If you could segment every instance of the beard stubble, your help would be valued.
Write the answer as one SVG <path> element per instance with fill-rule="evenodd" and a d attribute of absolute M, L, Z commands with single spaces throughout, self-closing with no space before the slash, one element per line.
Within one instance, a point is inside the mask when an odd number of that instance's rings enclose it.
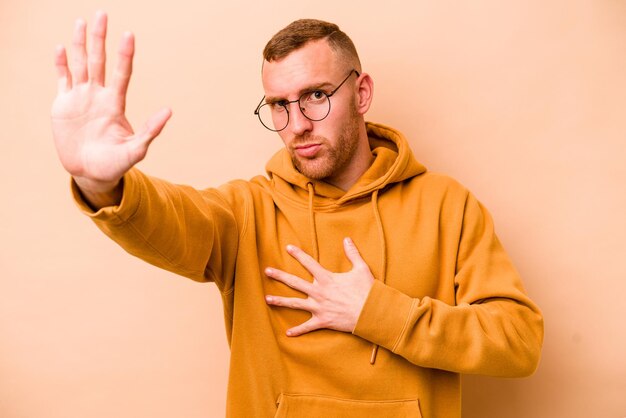
<path fill-rule="evenodd" d="M 335 145 L 331 146 L 327 138 L 319 136 L 304 136 L 293 141 L 292 147 L 299 143 L 319 142 L 322 146 L 321 154 L 317 155 L 312 158 L 305 158 L 297 156 L 293 149 L 290 152 L 293 163 L 296 169 L 306 177 L 313 180 L 321 180 L 336 177 L 350 164 L 357 150 L 359 129 L 358 128 L 358 116 L 355 106 L 351 106 L 351 116 L 348 123 L 345 124 L 338 137 Z"/>

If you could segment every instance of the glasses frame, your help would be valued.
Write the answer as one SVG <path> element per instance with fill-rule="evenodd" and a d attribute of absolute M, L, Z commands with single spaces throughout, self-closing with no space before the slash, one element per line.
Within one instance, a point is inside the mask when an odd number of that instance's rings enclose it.
<path fill-rule="evenodd" d="M 287 128 L 290 120 L 289 105 L 292 103 L 299 103 L 304 96 L 311 93 L 313 91 L 306 91 L 297 100 L 287 101 L 280 104 L 285 110 L 287 114 L 287 121 L 284 127 L 280 129 L 271 128 L 266 125 L 261 118 L 260 111 L 261 107 L 270 104 L 268 103 L 263 103 L 266 97 L 265 95 L 263 97 L 257 106 L 254 112 L 263 126 L 267 129 L 274 132 L 279 132 Z M 312 121 L 320 121 L 326 118 L 330 114 L 331 108 L 331 103 L 330 99 L 349 78 L 354 72 L 358 78 L 361 74 L 356 69 L 352 69 L 342 82 L 334 89 L 329 93 L 319 90 L 312 90 L 315 91 L 319 91 L 327 97 L 328 101 L 328 112 L 322 118 L 314 119 L 305 114 L 300 105 L 298 105 L 298 108 L 304 117 Z"/>

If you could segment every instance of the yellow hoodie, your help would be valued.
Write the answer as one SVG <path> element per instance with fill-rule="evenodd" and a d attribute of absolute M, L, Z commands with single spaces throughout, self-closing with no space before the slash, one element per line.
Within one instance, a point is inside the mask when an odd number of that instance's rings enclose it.
<path fill-rule="evenodd" d="M 279 152 L 267 164 L 268 177 L 258 176 L 249 181 L 236 180 L 217 188 L 198 190 L 152 178 L 133 168 L 124 178 L 124 193 L 121 205 L 91 212 L 74 185 L 74 199 L 102 230 L 132 254 L 158 266 L 194 280 L 215 282 L 221 292 L 231 359 L 227 406 L 227 417 L 292 417 L 296 418 L 405 417 L 451 418 L 461 417 L 460 372 L 509 377 L 530 375 L 538 365 L 543 335 L 542 314 L 525 293 L 520 278 L 495 235 L 491 217 L 474 196 L 452 179 L 428 172 L 414 158 L 402 134 L 380 124 L 366 124 L 375 162 L 347 193 L 326 183 L 307 179 L 294 169 L 286 149 Z M 346 271 L 352 268 L 342 249 L 342 238 L 351 236 L 376 279 L 352 334 L 323 329 L 295 338 L 284 335 L 286 330 L 307 320 L 310 313 L 266 305 L 264 295 L 304 296 L 263 274 L 265 267 L 272 266 L 311 280 L 309 273 L 284 250 L 287 244 L 295 244 L 316 258 L 329 271 Z"/>

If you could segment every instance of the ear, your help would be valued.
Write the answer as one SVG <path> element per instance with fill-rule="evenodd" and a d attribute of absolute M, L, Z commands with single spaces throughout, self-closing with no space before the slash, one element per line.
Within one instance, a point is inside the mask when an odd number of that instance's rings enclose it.
<path fill-rule="evenodd" d="M 373 99 L 373 80 L 369 74 L 365 73 L 361 73 L 357 81 L 357 110 L 359 114 L 364 115 L 368 111 L 370 106 Z"/>

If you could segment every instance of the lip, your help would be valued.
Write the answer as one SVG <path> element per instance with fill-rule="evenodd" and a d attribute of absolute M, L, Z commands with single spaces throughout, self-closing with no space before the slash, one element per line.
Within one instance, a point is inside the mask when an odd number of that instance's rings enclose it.
<path fill-rule="evenodd" d="M 321 144 L 313 143 L 311 144 L 302 144 L 295 147 L 295 152 L 300 156 L 306 158 L 311 158 L 315 156 L 321 147 Z"/>

